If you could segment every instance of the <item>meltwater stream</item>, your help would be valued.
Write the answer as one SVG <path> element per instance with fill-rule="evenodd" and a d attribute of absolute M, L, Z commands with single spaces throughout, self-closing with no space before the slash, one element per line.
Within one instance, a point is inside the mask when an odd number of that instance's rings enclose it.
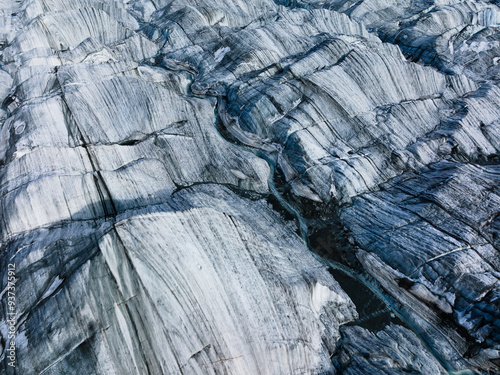
<path fill-rule="evenodd" d="M 276 164 L 266 153 L 259 149 L 243 145 L 239 142 L 232 141 L 226 134 L 226 127 L 221 118 L 219 111 L 223 97 L 217 95 L 217 102 L 214 113 L 214 127 L 219 136 L 233 145 L 253 154 L 266 161 L 269 166 L 268 185 L 271 193 L 283 209 L 297 219 L 301 236 L 308 249 L 317 260 L 328 267 L 332 275 L 355 304 L 358 312 L 364 311 L 365 315 L 356 321 L 345 324 L 348 325 L 357 325 L 376 330 L 384 318 L 379 315 L 383 313 L 396 317 L 418 336 L 429 351 L 450 375 L 473 375 L 474 371 L 468 370 L 454 371 L 450 364 L 435 350 L 425 335 L 410 319 L 385 297 L 381 290 L 367 280 L 361 275 L 341 263 L 321 257 L 310 246 L 308 225 L 306 220 L 297 209 L 284 198 L 278 190 L 274 181 Z M 340 339 L 337 345 L 337 353 L 333 353 L 332 357 L 336 355 L 341 347 L 342 343 Z M 195 95 L 190 91 L 191 95 L 205 99 L 208 96 Z M 377 309 L 370 308 L 371 303 L 375 305 Z M 358 293 L 362 290 L 366 293 Z M 371 293 L 371 296 L 365 294 Z M 389 317 L 386 321 L 392 319 Z M 342 325 L 340 329 L 342 334 Z"/>

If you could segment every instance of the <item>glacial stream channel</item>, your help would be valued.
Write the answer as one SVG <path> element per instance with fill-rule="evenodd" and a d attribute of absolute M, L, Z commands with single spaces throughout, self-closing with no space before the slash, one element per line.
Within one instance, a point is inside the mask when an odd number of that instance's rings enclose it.
<path fill-rule="evenodd" d="M 233 140 L 226 135 L 226 128 L 219 113 L 221 101 L 226 99 L 224 97 L 206 94 L 202 95 L 192 92 L 191 87 L 196 78 L 192 77 L 192 81 L 188 88 L 189 96 L 205 99 L 216 97 L 217 101 L 214 112 L 214 120 L 213 125 L 218 135 L 225 141 L 236 147 L 253 154 L 267 163 L 270 169 L 268 177 L 268 184 L 270 192 L 281 207 L 283 211 L 294 217 L 298 224 L 300 234 L 308 249 L 317 260 L 328 267 L 329 271 L 342 288 L 349 296 L 355 305 L 359 316 L 358 320 L 344 324 L 339 327 L 341 337 L 338 341 L 335 352 L 331 354 L 332 362 L 337 369 L 340 364 L 335 359 L 342 349 L 343 341 L 343 326 L 359 326 L 374 331 L 378 331 L 392 321 L 400 324 L 413 331 L 432 355 L 450 375 L 475 375 L 475 371 L 467 370 L 454 371 L 451 365 L 435 349 L 424 333 L 402 312 L 386 297 L 380 289 L 356 271 L 345 265 L 336 261 L 324 258 L 316 253 L 310 245 L 310 235 L 307 221 L 297 209 L 283 197 L 276 186 L 275 181 L 276 162 L 271 159 L 266 153 L 261 150 Z"/>

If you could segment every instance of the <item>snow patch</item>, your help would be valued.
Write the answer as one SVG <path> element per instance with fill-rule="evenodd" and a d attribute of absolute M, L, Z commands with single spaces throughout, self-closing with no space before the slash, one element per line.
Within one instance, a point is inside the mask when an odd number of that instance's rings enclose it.
<path fill-rule="evenodd" d="M 498 48 L 500 44 L 498 41 L 493 42 L 481 41 L 479 42 L 474 42 L 468 43 L 464 42 L 460 49 L 461 52 L 473 52 L 478 53 L 487 51 L 494 48 Z"/>
<path fill-rule="evenodd" d="M 57 288 L 61 285 L 64 279 L 62 279 L 58 276 L 57 275 L 55 279 L 52 283 L 48 289 L 44 294 L 41 299 L 43 300 L 43 299 L 47 298 L 54 293 Z"/>
<path fill-rule="evenodd" d="M 320 283 L 316 283 L 312 289 L 311 302 L 311 306 L 314 311 L 319 314 L 323 306 L 330 302 L 334 302 L 343 304 L 347 304 L 348 302 L 344 297 L 337 293 L 333 291 L 328 287 Z"/>
<path fill-rule="evenodd" d="M 214 54 L 214 58 L 217 63 L 219 63 L 230 50 L 231 50 L 230 47 L 220 47 Z"/>

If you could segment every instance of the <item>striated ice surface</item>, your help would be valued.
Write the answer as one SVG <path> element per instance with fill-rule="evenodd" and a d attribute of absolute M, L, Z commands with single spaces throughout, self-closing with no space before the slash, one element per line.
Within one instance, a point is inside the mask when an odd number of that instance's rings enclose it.
<path fill-rule="evenodd" d="M 0 5 L 0 269 L 1 282 L 0 372 L 7 374 L 282 374 L 491 374 L 500 372 L 500 224 L 499 215 L 500 89 L 498 85 L 500 9 L 494 1 L 270 0 L 239 1 L 101 0 L 4 0 Z M 8 366 L 7 264 L 16 264 L 16 367 Z"/>

